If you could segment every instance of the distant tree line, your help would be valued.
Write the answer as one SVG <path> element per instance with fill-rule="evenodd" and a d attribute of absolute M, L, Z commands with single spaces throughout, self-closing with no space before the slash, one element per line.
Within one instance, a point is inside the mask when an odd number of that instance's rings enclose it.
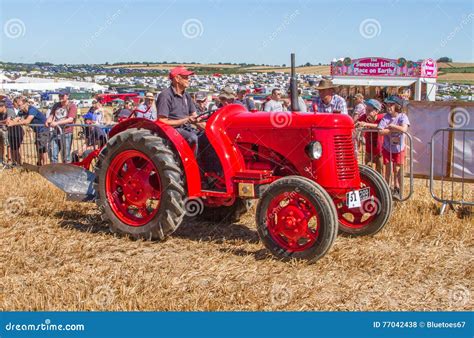
<path fill-rule="evenodd" d="M 449 63 L 453 62 L 451 58 L 447 57 L 442 57 L 438 59 L 437 62 L 440 62 Z"/>

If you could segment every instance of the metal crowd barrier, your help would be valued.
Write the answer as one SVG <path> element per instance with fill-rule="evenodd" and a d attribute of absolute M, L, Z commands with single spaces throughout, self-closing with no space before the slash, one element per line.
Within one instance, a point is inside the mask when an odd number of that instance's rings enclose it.
<path fill-rule="evenodd" d="M 6 146 L 9 159 L 13 164 L 25 166 L 31 165 L 36 166 L 54 163 L 68 163 L 80 161 L 86 157 L 88 153 L 100 148 L 107 142 L 110 126 L 81 124 L 70 124 L 53 128 L 46 127 L 42 125 L 31 124 L 26 126 L 18 126 L 8 127 L 7 131 L 8 135 L 6 144 L 1 146 Z"/>
<path fill-rule="evenodd" d="M 394 198 L 400 201 L 407 201 L 413 194 L 414 189 L 413 166 L 413 145 L 412 136 L 408 133 L 404 132 L 400 133 L 403 134 L 405 139 L 405 152 L 404 161 L 400 168 L 399 177 L 400 190 L 397 194 L 394 188 L 395 178 L 393 172 L 393 162 L 390 160 L 388 166 L 389 172 L 387 172 L 387 167 L 383 163 L 383 157 L 381 152 L 379 155 L 377 149 L 374 149 L 373 142 L 375 137 L 369 137 L 368 152 L 366 149 L 366 140 L 363 136 L 368 133 L 374 133 L 378 134 L 378 129 L 364 129 L 356 129 L 356 151 L 359 164 L 369 165 L 380 173 L 384 177 L 391 188 Z M 392 138 L 394 136 L 390 134 L 389 135 L 378 137 L 378 142 L 383 142 L 383 138 L 386 137 Z M 389 153 L 390 159 L 394 155 L 390 149 Z M 406 183 L 408 177 L 408 184 Z"/>
<path fill-rule="evenodd" d="M 430 159 L 430 177 L 429 181 L 430 193 L 434 199 L 442 204 L 440 211 L 441 216 L 445 212 L 447 205 L 454 211 L 454 205 L 469 206 L 474 206 L 474 157 L 472 144 L 474 139 L 474 129 L 466 128 L 443 128 L 435 131 L 431 138 L 430 143 L 431 152 Z M 435 141 L 441 133 L 441 143 Z M 466 152 L 470 155 L 466 162 Z M 435 168 L 435 165 L 441 166 L 441 168 Z M 469 170 L 469 177 L 465 177 Z M 441 160 L 436 156 L 441 156 Z M 467 144 L 468 142 L 472 145 Z"/>

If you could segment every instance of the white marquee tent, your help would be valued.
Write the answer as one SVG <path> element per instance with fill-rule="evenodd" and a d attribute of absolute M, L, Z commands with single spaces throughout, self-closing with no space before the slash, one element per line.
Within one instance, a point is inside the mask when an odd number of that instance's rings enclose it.
<path fill-rule="evenodd" d="M 99 91 L 105 91 L 108 87 L 91 82 L 67 80 L 60 80 L 48 78 L 40 78 L 23 76 L 15 80 L 12 80 L 5 76 L 4 74 L 0 73 L 0 89 L 7 91 L 21 91 L 25 90 L 40 91 L 52 90 L 52 91 L 61 89 L 72 88 L 80 90 L 86 90 L 98 92 Z"/>

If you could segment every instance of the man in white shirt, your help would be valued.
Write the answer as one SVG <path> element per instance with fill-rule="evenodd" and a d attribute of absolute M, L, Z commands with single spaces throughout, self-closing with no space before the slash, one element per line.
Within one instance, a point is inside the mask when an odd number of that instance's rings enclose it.
<path fill-rule="evenodd" d="M 282 96 L 280 89 L 276 88 L 272 90 L 271 99 L 267 102 L 265 104 L 264 111 L 267 112 L 278 112 L 287 111 L 287 109 L 285 108 L 281 99 L 281 94 Z"/>

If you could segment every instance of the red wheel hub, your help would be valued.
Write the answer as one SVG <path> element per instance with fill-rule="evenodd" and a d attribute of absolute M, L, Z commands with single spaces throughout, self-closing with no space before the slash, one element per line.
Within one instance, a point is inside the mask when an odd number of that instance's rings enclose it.
<path fill-rule="evenodd" d="M 268 229 L 271 236 L 279 245 L 289 251 L 295 252 L 305 250 L 315 242 L 319 234 L 319 227 L 320 221 L 316 209 L 310 201 L 304 196 L 295 192 L 283 193 L 276 196 L 270 203 L 266 216 Z"/>
<path fill-rule="evenodd" d="M 365 178 L 361 176 L 361 188 L 370 187 L 370 198 L 361 202 L 361 207 L 357 208 L 348 208 L 344 200 L 335 201 L 338 213 L 338 218 L 340 223 L 347 227 L 359 229 L 364 227 L 370 224 L 377 216 L 379 212 L 379 208 L 381 207 L 380 202 L 376 195 L 376 187 L 369 181 Z"/>
<path fill-rule="evenodd" d="M 151 221 L 156 214 L 159 206 L 161 190 L 161 183 L 157 168 L 151 160 L 144 154 L 136 150 L 127 150 L 122 152 L 112 159 L 106 173 L 106 185 L 107 199 L 116 216 L 123 222 L 131 226 L 142 226 Z"/>

